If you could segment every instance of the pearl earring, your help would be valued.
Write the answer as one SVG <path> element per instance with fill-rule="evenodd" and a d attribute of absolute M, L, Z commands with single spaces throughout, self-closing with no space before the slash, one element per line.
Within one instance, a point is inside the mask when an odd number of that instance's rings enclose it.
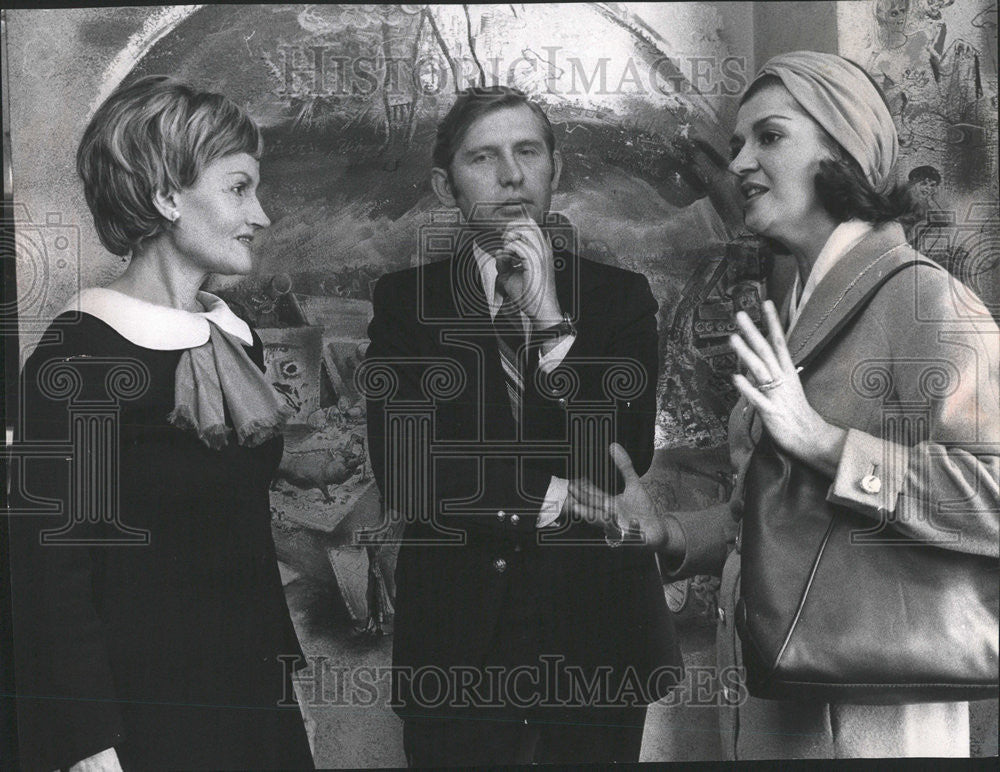
<path fill-rule="evenodd" d="M 171 220 L 172 222 L 176 222 L 179 218 L 179 212 L 178 210 L 174 210 L 171 214 Z"/>

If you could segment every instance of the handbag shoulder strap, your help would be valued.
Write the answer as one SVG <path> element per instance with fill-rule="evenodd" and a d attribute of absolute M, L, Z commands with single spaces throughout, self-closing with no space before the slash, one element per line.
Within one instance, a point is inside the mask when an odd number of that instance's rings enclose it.
<path fill-rule="evenodd" d="M 864 310 L 886 283 L 897 274 L 911 266 L 924 265 L 940 269 L 939 265 L 921 257 L 921 258 L 907 261 L 895 267 L 875 282 L 867 291 L 829 331 L 798 364 L 800 369 L 807 367 L 818 355 L 821 351 L 836 339 L 847 325 L 860 313 Z"/>

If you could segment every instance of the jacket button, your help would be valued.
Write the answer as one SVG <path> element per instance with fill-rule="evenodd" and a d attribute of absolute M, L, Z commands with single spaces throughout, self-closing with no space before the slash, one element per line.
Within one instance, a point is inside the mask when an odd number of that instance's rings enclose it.
<path fill-rule="evenodd" d="M 721 624 L 725 624 L 726 619 L 726 615 L 724 610 L 721 606 L 717 610 L 717 616 L 718 620 Z"/>
<path fill-rule="evenodd" d="M 565 398 L 559 398 L 557 401 L 559 406 L 562 408 L 565 408 L 567 403 Z"/>
<path fill-rule="evenodd" d="M 505 511 L 501 510 L 500 509 L 497 513 L 497 518 L 502 521 L 505 519 L 506 515 Z"/>
<path fill-rule="evenodd" d="M 507 562 L 502 558 L 498 558 L 493 561 L 493 567 L 498 573 L 502 573 L 506 570 L 507 566 Z"/>
<path fill-rule="evenodd" d="M 514 514 L 510 516 L 510 524 L 514 526 L 518 525 L 520 519 L 518 515 Z"/>

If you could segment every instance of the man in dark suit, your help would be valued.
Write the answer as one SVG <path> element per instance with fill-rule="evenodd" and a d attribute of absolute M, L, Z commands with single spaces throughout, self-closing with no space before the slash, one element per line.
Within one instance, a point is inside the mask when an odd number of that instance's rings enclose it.
<path fill-rule="evenodd" d="M 606 452 L 612 439 L 626 447 L 641 475 L 652 461 L 657 371 L 656 305 L 644 276 L 577 257 L 572 226 L 548 211 L 563 165 L 543 110 L 514 88 L 494 87 L 464 91 L 438 128 L 432 186 L 442 205 L 459 210 L 453 223 L 427 225 L 421 237 L 424 265 L 384 276 L 375 287 L 370 349 L 360 379 L 368 395 L 368 429 L 372 463 L 389 513 L 406 522 L 397 566 L 393 688 L 396 710 L 404 720 L 404 745 L 410 765 L 474 765 L 525 762 L 579 763 L 638 760 L 647 703 L 662 697 L 678 678 L 681 659 L 654 559 L 628 544 L 628 529 L 611 522 L 604 531 L 570 520 L 563 510 L 568 480 L 583 475 L 612 490 L 620 485 Z M 429 262 L 435 252 L 448 258 Z"/>

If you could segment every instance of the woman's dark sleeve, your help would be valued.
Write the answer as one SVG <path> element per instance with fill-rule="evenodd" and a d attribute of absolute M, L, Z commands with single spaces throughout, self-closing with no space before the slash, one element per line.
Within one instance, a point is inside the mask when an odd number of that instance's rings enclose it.
<path fill-rule="evenodd" d="M 42 543 L 43 532 L 65 527 L 69 517 L 69 418 L 66 401 L 52 397 L 50 387 L 38 380 L 44 363 L 59 359 L 72 368 L 72 351 L 65 343 L 39 346 L 21 373 L 21 419 L 18 423 L 16 442 L 23 447 L 47 444 L 60 449 L 56 458 L 29 457 L 12 463 L 11 507 L 32 510 L 47 506 L 38 500 L 47 499 L 59 512 L 51 514 L 14 514 L 10 520 L 10 556 L 17 715 L 21 766 L 27 770 L 65 767 L 121 742 L 123 732 L 104 635 L 93 594 L 92 550 L 102 547 Z"/>

